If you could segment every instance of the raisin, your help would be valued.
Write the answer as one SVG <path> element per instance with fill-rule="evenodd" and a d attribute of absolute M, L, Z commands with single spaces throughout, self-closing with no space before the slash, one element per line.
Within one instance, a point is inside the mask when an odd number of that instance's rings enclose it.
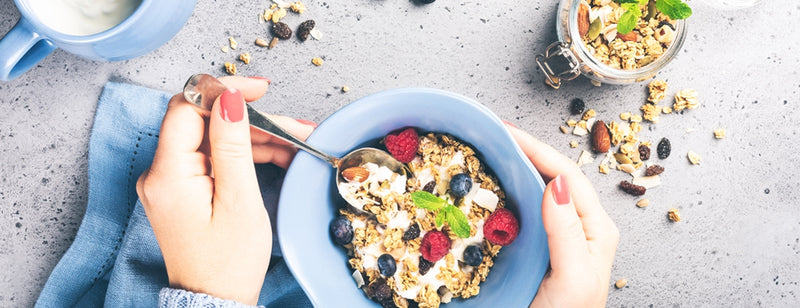
<path fill-rule="evenodd" d="M 297 31 L 297 35 L 300 40 L 303 41 L 307 40 L 310 34 L 310 31 L 315 28 L 315 21 L 313 20 L 306 20 L 300 24 Z"/>
<path fill-rule="evenodd" d="M 662 173 L 663 173 L 664 169 L 662 166 L 657 165 L 653 165 L 653 166 L 648 167 L 645 172 L 645 176 L 649 176 L 658 175 Z"/>
<path fill-rule="evenodd" d="M 419 225 L 415 223 L 415 224 L 410 225 L 408 229 L 405 232 L 402 238 L 405 242 L 406 241 L 412 240 L 418 238 L 420 234 L 420 230 Z"/>
<path fill-rule="evenodd" d="M 290 38 L 292 34 L 292 30 L 290 29 L 288 25 L 282 22 L 278 22 L 273 25 L 273 31 L 275 35 L 281 39 L 288 39 Z"/>
<path fill-rule="evenodd" d="M 419 269 L 419 273 L 420 275 L 424 275 L 429 271 L 433 264 L 433 263 L 425 259 L 421 256 L 420 255 L 418 265 Z"/>
<path fill-rule="evenodd" d="M 434 189 L 436 185 L 436 182 L 434 181 L 430 181 L 424 186 L 422 190 L 431 193 L 433 193 Z"/>
<path fill-rule="evenodd" d="M 640 144 L 638 150 L 640 155 L 640 159 L 643 160 L 648 160 L 650 157 L 650 148 L 647 146 L 643 144 Z"/>
<path fill-rule="evenodd" d="M 385 301 L 384 300 L 392 298 L 392 290 L 390 286 L 386 282 L 383 278 L 378 278 L 369 285 L 366 294 L 377 302 Z"/>
<path fill-rule="evenodd" d="M 585 108 L 585 103 L 582 99 L 578 98 L 574 98 L 571 103 L 570 110 L 572 115 L 579 115 L 583 113 Z"/>
<path fill-rule="evenodd" d="M 621 181 L 619 185 L 620 188 L 627 193 L 635 196 L 639 196 L 644 195 L 646 191 L 645 187 L 633 184 L 627 181 Z"/>
<path fill-rule="evenodd" d="M 665 159 L 670 156 L 671 150 L 671 146 L 670 141 L 666 138 L 662 138 L 657 147 L 657 153 L 659 158 L 661 159 Z"/>

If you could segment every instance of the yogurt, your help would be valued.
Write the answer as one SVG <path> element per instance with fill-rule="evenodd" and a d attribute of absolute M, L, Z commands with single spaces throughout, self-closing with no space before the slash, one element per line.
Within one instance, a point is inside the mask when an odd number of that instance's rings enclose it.
<path fill-rule="evenodd" d="M 105 31 L 119 24 L 131 15 L 140 5 L 143 0 L 29 0 L 28 3 L 32 12 L 47 26 L 62 33 L 70 35 L 81 36 L 91 35 Z"/>

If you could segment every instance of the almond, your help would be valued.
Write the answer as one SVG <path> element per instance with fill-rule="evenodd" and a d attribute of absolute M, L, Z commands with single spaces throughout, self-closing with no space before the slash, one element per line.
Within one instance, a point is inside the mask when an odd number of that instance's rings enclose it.
<path fill-rule="evenodd" d="M 584 0 L 579 4 L 577 17 L 578 29 L 580 36 L 582 37 L 586 36 L 588 32 L 590 27 L 589 10 L 589 6 Z"/>
<path fill-rule="evenodd" d="M 608 153 L 610 146 L 610 137 L 608 129 L 603 121 L 599 120 L 595 122 L 592 128 L 592 140 L 595 150 L 599 153 Z"/>
<path fill-rule="evenodd" d="M 346 169 L 341 173 L 343 178 L 350 182 L 364 182 L 370 175 L 369 171 L 362 167 L 351 167 Z"/>
<path fill-rule="evenodd" d="M 623 41 L 632 41 L 636 42 L 638 38 L 636 32 L 632 31 L 626 34 L 617 34 L 617 38 L 621 39 Z"/>

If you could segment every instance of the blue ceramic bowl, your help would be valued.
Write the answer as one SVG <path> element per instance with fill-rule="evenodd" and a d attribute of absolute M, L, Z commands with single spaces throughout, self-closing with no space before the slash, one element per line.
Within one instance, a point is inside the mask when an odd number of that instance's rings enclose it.
<path fill-rule="evenodd" d="M 417 88 L 384 91 L 358 100 L 344 107 L 322 122 L 308 139 L 309 143 L 331 154 L 340 156 L 383 137 L 390 131 L 407 126 L 417 127 L 422 130 L 448 133 L 472 145 L 482 160 L 497 176 L 506 194 L 507 207 L 515 212 L 520 222 L 521 229 L 516 241 L 502 249 L 478 296 L 466 300 L 456 299 L 445 307 L 527 307 L 532 300 L 548 266 L 549 252 L 541 217 L 541 203 L 544 187 L 543 180 L 515 142 L 498 117 L 484 106 L 465 97 L 440 90 Z M 278 234 L 284 258 L 295 277 L 316 307 L 380 307 L 377 303 L 370 301 L 354 282 L 347 261 L 346 250 L 332 242 L 328 229 L 339 208 L 346 205 L 335 188 L 334 169 L 323 161 L 300 150 L 287 172 L 279 200 L 278 221 Z"/>

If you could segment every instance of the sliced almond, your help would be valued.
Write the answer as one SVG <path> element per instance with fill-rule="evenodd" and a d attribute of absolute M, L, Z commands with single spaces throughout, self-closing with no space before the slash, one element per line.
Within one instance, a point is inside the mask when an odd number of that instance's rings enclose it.
<path fill-rule="evenodd" d="M 351 167 L 342 171 L 342 177 L 349 182 L 364 182 L 368 178 L 370 174 L 368 170 L 362 167 Z"/>

